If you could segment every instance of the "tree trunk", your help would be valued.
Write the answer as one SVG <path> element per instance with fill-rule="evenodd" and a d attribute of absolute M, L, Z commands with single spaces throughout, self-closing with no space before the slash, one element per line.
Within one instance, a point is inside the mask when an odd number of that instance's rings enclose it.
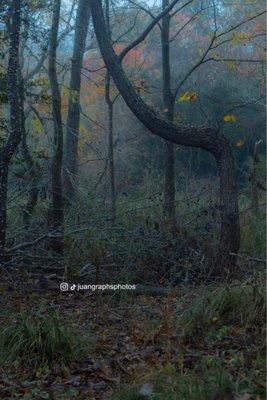
<path fill-rule="evenodd" d="M 21 151 L 24 158 L 27 164 L 28 168 L 29 175 L 31 179 L 30 188 L 26 205 L 24 206 L 23 213 L 23 224 L 26 231 L 29 228 L 31 216 L 37 203 L 38 197 L 37 167 L 29 151 L 27 143 L 25 127 L 25 120 L 26 120 L 24 108 L 25 92 L 24 84 L 24 80 L 21 71 L 21 65 L 18 72 L 19 80 L 19 90 L 20 112 L 20 120 L 21 128 L 20 126 L 21 134 Z M 27 232 L 24 233 L 27 235 Z"/>
<path fill-rule="evenodd" d="M 72 201 L 75 194 L 75 189 L 73 185 L 77 176 L 78 162 L 78 142 L 79 134 L 80 112 L 80 96 L 81 80 L 82 62 L 85 49 L 87 32 L 89 23 L 90 9 L 88 0 L 79 0 L 78 5 L 75 26 L 74 45 L 71 66 L 70 90 L 67 123 L 65 148 L 63 178 L 64 196 L 67 203 Z"/>
<path fill-rule="evenodd" d="M 116 218 L 116 201 L 115 182 L 114 159 L 114 145 L 113 122 L 113 102 L 110 96 L 110 75 L 108 70 L 106 75 L 105 94 L 105 98 L 108 108 L 108 163 L 109 197 L 110 211 L 111 221 L 113 225 Z M 106 24 L 109 37 L 111 40 L 110 17 L 109 0 L 105 0 Z"/>
<path fill-rule="evenodd" d="M 174 153 L 175 149 L 175 145 L 170 142 L 165 142 L 165 165 L 164 198 L 164 213 L 167 223 L 170 227 L 174 227 L 176 224 L 176 220 L 175 197 L 175 155 Z"/>
<path fill-rule="evenodd" d="M 0 162 L 0 267 L 4 261 L 5 249 L 6 236 L 7 222 L 7 194 L 8 172 L 8 165 L 3 157 L 1 157 Z"/>
<path fill-rule="evenodd" d="M 163 106 L 166 119 L 171 122 L 173 121 L 174 105 L 174 97 L 171 90 L 170 51 L 169 37 L 170 23 L 170 14 L 168 13 L 162 17 L 161 36 L 162 60 L 163 93 Z M 174 152 L 175 148 L 174 144 L 170 142 L 166 142 L 165 147 L 165 173 L 164 196 L 164 214 L 169 226 L 175 226 L 175 159 Z M 169 0 L 162 0 L 162 12 L 169 6 Z"/>
<path fill-rule="evenodd" d="M 227 139 L 225 139 L 224 144 L 220 146 L 215 157 L 216 158 L 219 172 L 220 184 L 220 201 L 221 223 L 221 229 L 220 242 L 218 254 L 218 263 L 227 267 L 235 263 L 237 255 L 239 251 L 240 241 L 240 227 L 239 222 L 238 201 L 234 157 L 229 143 Z"/>
<path fill-rule="evenodd" d="M 58 232 L 59 236 L 52 241 L 52 248 L 55 253 L 62 255 L 63 253 L 63 228 L 64 216 L 63 205 L 62 182 L 62 167 L 63 145 L 63 134 L 61 114 L 61 99 L 59 87 L 57 79 L 56 62 L 56 52 L 58 40 L 58 34 L 61 0 L 54 0 L 52 24 L 50 35 L 49 62 L 49 77 L 51 89 L 52 101 L 52 109 L 54 125 L 54 152 L 52 160 L 51 176 L 52 182 L 52 207 L 51 214 L 53 231 Z"/>
<path fill-rule="evenodd" d="M 24 127 L 24 123 L 23 121 L 22 134 L 22 139 L 21 143 L 22 153 L 28 166 L 29 175 L 31 180 L 30 188 L 28 194 L 28 198 L 23 211 L 23 223 L 25 230 L 29 229 L 31 217 L 33 213 L 38 200 L 38 196 L 39 192 L 38 187 L 36 166 L 29 151 L 26 139 L 26 135 Z"/>
<path fill-rule="evenodd" d="M 20 142 L 21 138 L 20 109 L 18 81 L 19 61 L 19 44 L 21 21 L 21 0 L 13 0 L 11 3 L 12 14 L 9 29 L 10 38 L 9 39 L 9 52 L 7 78 L 8 80 L 7 90 L 8 94 L 8 100 L 10 108 L 10 134 L 0 151 L 0 266 L 4 261 L 6 236 L 7 220 L 7 199 L 8 177 L 8 171 L 10 162 L 13 155 Z"/>
<path fill-rule="evenodd" d="M 222 255 L 221 259 L 224 265 L 228 265 L 232 260 L 231 253 L 238 253 L 240 242 L 240 233 L 238 207 L 238 200 L 235 175 L 234 158 L 228 139 L 223 135 L 219 133 L 217 129 L 210 127 L 198 127 L 192 126 L 176 125 L 166 120 L 159 118 L 156 112 L 148 106 L 136 92 L 132 85 L 126 76 L 122 67 L 120 59 L 115 53 L 105 27 L 103 11 L 100 0 L 90 0 L 92 17 L 96 35 L 101 53 L 107 67 L 117 87 L 128 106 L 140 121 L 153 133 L 167 140 L 177 144 L 182 145 L 201 148 L 211 153 L 217 161 L 220 176 L 221 222 L 221 234 L 218 254 Z"/>
<path fill-rule="evenodd" d="M 251 174 L 250 178 L 251 182 L 251 205 L 253 210 L 257 212 L 258 212 L 259 208 L 259 196 L 258 185 L 257 172 L 258 152 L 258 147 L 261 142 L 262 141 L 256 141 L 254 145 L 252 160 L 251 169 Z"/>
<path fill-rule="evenodd" d="M 110 76 L 107 71 L 106 79 L 105 92 L 105 97 L 108 108 L 108 165 L 109 197 L 110 211 L 111 221 L 113 225 L 116 218 L 116 201 L 115 182 L 114 159 L 114 148 L 113 125 L 113 103 L 110 97 Z"/>

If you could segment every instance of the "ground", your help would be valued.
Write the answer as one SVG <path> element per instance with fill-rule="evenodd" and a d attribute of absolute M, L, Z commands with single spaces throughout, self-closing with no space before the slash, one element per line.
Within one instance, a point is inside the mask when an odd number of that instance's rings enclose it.
<path fill-rule="evenodd" d="M 0 390 L 0 399 L 124 399 L 132 400 L 142 398 L 141 394 L 148 388 L 149 398 L 160 400 L 251 399 L 264 400 L 264 317 L 261 293 L 257 293 L 258 281 L 250 281 L 205 287 L 175 287 L 165 296 L 132 295 L 123 293 L 113 294 L 60 292 L 60 290 L 41 289 L 31 283 L 15 289 L 11 284 L 3 284 L 1 290 L 3 336 L 8 335 L 5 345 L 11 356 L 1 371 Z M 17 315 L 24 315 L 29 326 L 32 314 L 35 321 L 48 321 L 54 311 L 59 317 L 61 333 L 71 329 L 71 345 L 76 349 L 67 359 L 55 346 L 50 360 L 46 349 L 34 347 L 30 342 L 29 350 L 25 351 L 29 341 L 24 331 L 9 330 L 12 323 L 18 326 Z M 25 338 L 25 344 L 15 349 L 10 336 L 17 335 Z M 247 303 L 241 304 L 247 294 Z M 45 335 L 50 336 L 52 326 Z"/>

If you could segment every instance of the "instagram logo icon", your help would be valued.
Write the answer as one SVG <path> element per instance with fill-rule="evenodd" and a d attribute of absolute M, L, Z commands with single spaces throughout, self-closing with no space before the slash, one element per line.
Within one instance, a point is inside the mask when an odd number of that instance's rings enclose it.
<path fill-rule="evenodd" d="M 68 291 L 69 287 L 68 283 L 61 283 L 60 286 L 60 290 L 63 291 Z"/>

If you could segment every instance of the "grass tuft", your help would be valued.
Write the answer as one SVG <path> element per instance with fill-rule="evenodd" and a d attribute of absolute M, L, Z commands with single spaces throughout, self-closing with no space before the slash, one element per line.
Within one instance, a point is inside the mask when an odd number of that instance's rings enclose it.
<path fill-rule="evenodd" d="M 44 364 L 49 364 L 56 362 L 67 363 L 74 355 L 79 345 L 79 338 L 74 333 L 71 327 L 65 324 L 58 311 L 53 309 L 48 312 L 41 308 L 29 316 L 28 312 L 24 311 L 12 316 L 5 327 L 1 331 L 1 352 L 5 361 L 9 363 L 14 363 L 20 365 L 26 364 L 35 367 Z"/>
<path fill-rule="evenodd" d="M 203 333 L 204 335 L 213 328 L 218 330 L 228 326 L 235 326 L 242 327 L 244 331 L 252 330 L 264 328 L 266 307 L 264 286 L 261 279 L 253 278 L 244 283 L 224 285 L 212 289 L 208 287 L 202 289 L 197 298 L 191 301 L 187 298 L 183 301 L 178 303 L 179 323 L 179 328 L 187 335 L 191 335 Z"/>

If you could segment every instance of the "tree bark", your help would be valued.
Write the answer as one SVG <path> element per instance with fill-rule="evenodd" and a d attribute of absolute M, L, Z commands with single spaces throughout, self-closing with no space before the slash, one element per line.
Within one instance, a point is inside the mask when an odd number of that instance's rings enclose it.
<path fill-rule="evenodd" d="M 66 134 L 64 162 L 63 176 L 64 196 L 67 203 L 71 202 L 75 194 L 75 189 L 73 185 L 77 177 L 78 163 L 78 142 L 79 134 L 80 112 L 80 99 L 81 79 L 82 63 L 85 49 L 87 32 L 88 30 L 90 11 L 90 6 L 88 0 L 79 0 L 75 24 L 74 45 L 71 63 L 71 69 L 70 90 Z"/>
<path fill-rule="evenodd" d="M 10 162 L 13 155 L 18 146 L 21 139 L 20 107 L 18 81 L 19 63 L 19 43 L 21 23 L 21 0 L 13 0 L 11 3 L 12 14 L 9 29 L 9 52 L 7 76 L 7 84 L 8 100 L 10 108 L 10 134 L 0 151 L 0 266 L 4 261 L 7 223 L 7 199 L 8 177 L 8 171 Z"/>
<path fill-rule="evenodd" d="M 251 174 L 250 178 L 251 182 L 251 205 L 253 210 L 257 212 L 259 211 L 259 198 L 258 183 L 257 172 L 258 152 L 258 147 L 261 142 L 262 141 L 257 141 L 256 143 L 255 141 L 253 152 L 251 166 Z"/>
<path fill-rule="evenodd" d="M 31 178 L 30 188 L 28 194 L 28 198 L 23 210 L 23 224 L 26 231 L 29 228 L 31 216 L 37 203 L 38 197 L 37 169 L 37 166 L 32 157 L 28 148 L 25 127 L 25 120 L 26 120 L 24 108 L 25 94 L 24 80 L 22 75 L 21 64 L 18 72 L 19 86 L 19 90 L 20 112 L 20 118 L 21 128 L 20 126 L 21 134 L 21 151 L 26 162 L 27 163 L 29 175 Z M 27 232 L 24 233 L 27 235 Z"/>
<path fill-rule="evenodd" d="M 114 159 L 114 144 L 113 121 L 113 102 L 110 95 L 110 86 L 111 78 L 108 70 L 106 75 L 105 92 L 105 98 L 108 109 L 108 171 L 109 197 L 110 211 L 111 223 L 114 224 L 116 217 L 116 201 L 115 182 Z M 110 39 L 111 39 L 110 18 L 110 7 L 109 0 L 105 0 L 105 5 L 106 21 L 107 31 Z"/>
<path fill-rule="evenodd" d="M 128 106 L 141 122 L 153 133 L 171 142 L 181 145 L 200 148 L 212 153 L 217 162 L 219 171 L 220 181 L 221 237 L 218 251 L 219 259 L 225 266 L 234 261 L 230 253 L 238 253 L 240 242 L 240 233 L 238 207 L 238 200 L 235 175 L 234 158 L 228 139 L 216 129 L 212 127 L 198 127 L 192 126 L 176 125 L 166 120 L 159 118 L 155 111 L 145 104 L 141 97 L 137 94 L 124 72 L 119 58 L 114 51 L 105 26 L 103 12 L 100 0 L 90 0 L 91 10 L 94 27 L 100 50 L 105 63 L 117 87 Z"/>
<path fill-rule="evenodd" d="M 29 176 L 31 177 L 31 181 L 30 188 L 28 194 L 28 198 L 23 211 L 23 224 L 26 231 L 29 227 L 31 218 L 38 200 L 38 195 L 39 193 L 37 179 L 37 170 L 36 165 L 30 153 L 27 143 L 26 139 L 26 135 L 24 127 L 24 123 L 23 122 L 21 147 L 24 158 L 28 166 Z"/>
<path fill-rule="evenodd" d="M 63 146 L 63 135 L 61 111 L 61 99 L 59 87 L 57 79 L 56 62 L 56 53 L 58 41 L 58 34 L 61 0 L 54 0 L 53 10 L 52 25 L 50 35 L 49 60 L 49 77 L 51 89 L 52 101 L 52 109 L 54 124 L 54 152 L 52 160 L 51 172 L 52 188 L 52 208 L 51 213 L 52 223 L 52 227 L 55 232 L 61 233 L 52 243 L 52 250 L 59 255 L 63 255 L 63 230 L 64 214 L 63 205 L 62 182 L 62 168 Z"/>
<path fill-rule="evenodd" d="M 238 255 L 240 243 L 240 228 L 239 221 L 238 200 L 235 170 L 235 165 L 234 156 L 228 140 L 222 136 L 220 137 L 224 140 L 223 145 L 219 144 L 217 152 L 214 154 L 217 161 L 220 181 L 220 203 L 221 225 L 220 241 L 218 255 L 218 263 L 227 267 L 231 264 L 234 264 L 236 260 L 236 256 L 231 256 L 230 252 Z"/>
<path fill-rule="evenodd" d="M 174 106 L 174 97 L 171 90 L 171 79 L 170 56 L 169 32 L 170 28 L 170 14 L 166 13 L 162 18 L 161 35 L 162 62 L 163 94 L 163 105 L 165 117 L 168 121 L 173 122 Z M 175 157 L 174 152 L 175 148 L 174 144 L 170 142 L 165 142 L 165 171 L 164 194 L 164 214 L 169 226 L 175 226 Z M 162 12 L 169 6 L 169 0 L 162 0 Z"/>
<path fill-rule="evenodd" d="M 106 79 L 105 92 L 105 97 L 108 108 L 108 176 L 109 192 L 110 214 L 112 224 L 114 224 L 116 217 L 116 199 L 115 182 L 114 159 L 114 146 L 113 123 L 113 103 L 110 97 L 110 76 L 107 71 Z"/>

